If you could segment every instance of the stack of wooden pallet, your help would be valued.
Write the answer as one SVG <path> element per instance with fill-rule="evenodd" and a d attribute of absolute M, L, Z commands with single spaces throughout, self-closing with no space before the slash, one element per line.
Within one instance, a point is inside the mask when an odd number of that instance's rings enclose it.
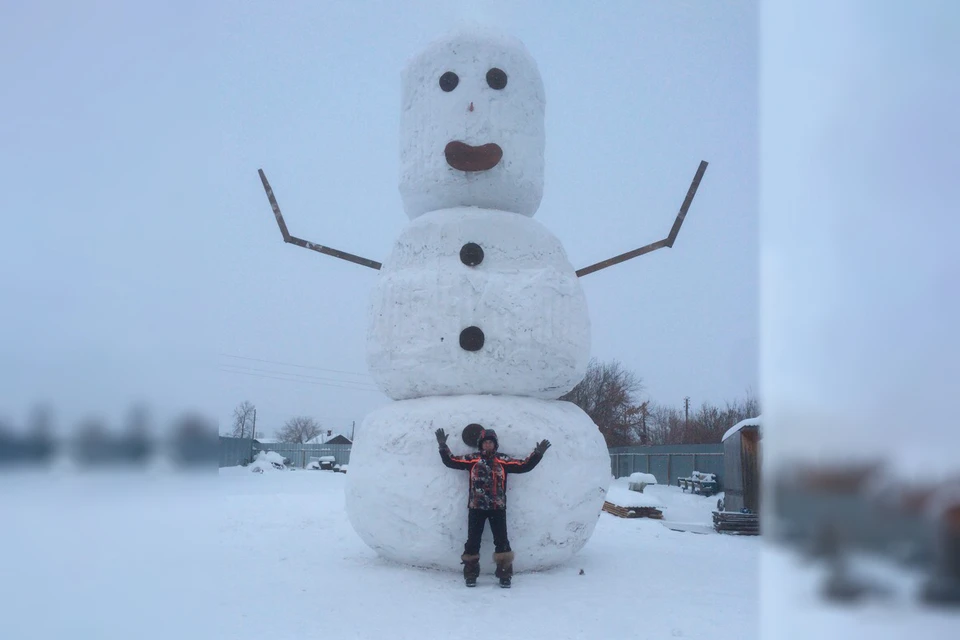
<path fill-rule="evenodd" d="M 713 515 L 714 529 L 718 532 L 723 532 L 736 533 L 742 535 L 760 535 L 759 520 L 759 516 L 753 513 L 723 512 L 714 511 Z"/>
<path fill-rule="evenodd" d="M 653 507 L 622 507 L 609 502 L 605 501 L 603 505 L 602 510 L 613 515 L 624 518 L 642 518 L 663 519 L 663 514 L 661 510 Z"/>

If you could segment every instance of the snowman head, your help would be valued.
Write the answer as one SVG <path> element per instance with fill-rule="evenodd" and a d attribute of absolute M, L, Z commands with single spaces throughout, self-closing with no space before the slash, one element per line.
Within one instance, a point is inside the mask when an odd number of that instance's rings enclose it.
<path fill-rule="evenodd" d="M 536 63 L 519 40 L 482 27 L 468 27 L 435 42 L 408 63 L 402 75 L 401 152 L 400 190 L 407 215 L 412 219 L 431 211 L 461 206 L 473 206 L 533 216 L 539 206 L 543 193 L 545 132 L 544 127 L 545 101 L 543 84 Z"/>

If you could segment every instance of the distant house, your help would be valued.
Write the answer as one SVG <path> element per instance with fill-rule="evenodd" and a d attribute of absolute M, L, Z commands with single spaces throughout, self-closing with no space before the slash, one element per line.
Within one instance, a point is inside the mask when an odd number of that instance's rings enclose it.
<path fill-rule="evenodd" d="M 346 437 L 339 434 L 325 441 L 324 444 L 350 445 L 352 445 L 352 441 Z"/>

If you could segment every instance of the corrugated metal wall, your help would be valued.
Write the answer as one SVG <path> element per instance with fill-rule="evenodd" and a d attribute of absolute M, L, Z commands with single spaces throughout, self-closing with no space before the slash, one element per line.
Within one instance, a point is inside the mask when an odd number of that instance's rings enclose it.
<path fill-rule="evenodd" d="M 239 465 L 252 462 L 255 452 L 254 445 L 255 441 L 249 438 L 236 438 L 219 436 L 219 467 L 239 466 Z"/>
<path fill-rule="evenodd" d="M 699 444 L 695 445 L 671 445 L 624 447 L 610 448 L 611 471 L 615 478 L 625 477 L 635 472 L 651 473 L 656 477 L 659 484 L 677 485 L 679 477 L 689 477 L 694 470 L 702 472 L 715 474 L 722 490 L 724 486 L 724 456 L 722 444 Z"/>
<path fill-rule="evenodd" d="M 219 467 L 235 466 L 252 462 L 257 452 L 262 451 L 274 451 L 290 459 L 292 465 L 299 467 L 305 466 L 313 457 L 334 456 L 338 465 L 349 464 L 351 445 L 276 443 L 263 443 L 247 438 L 235 438 L 220 436 L 219 441 L 220 448 L 219 455 Z"/>
<path fill-rule="evenodd" d="M 264 443 L 260 445 L 264 451 L 274 451 L 290 459 L 292 465 L 303 468 L 313 457 L 332 456 L 336 457 L 336 465 L 349 464 L 351 445 L 339 444 L 306 444 L 284 443 Z"/>
<path fill-rule="evenodd" d="M 694 470 L 716 474 L 722 490 L 724 486 L 723 447 L 718 445 L 669 445 L 645 447 L 622 447 L 610 449 L 611 472 L 617 479 L 638 471 L 652 473 L 660 484 L 676 485 L 679 477 L 689 477 Z M 294 466 L 303 467 L 314 457 L 334 456 L 338 465 L 349 464 L 351 445 L 275 443 L 259 443 L 250 439 L 220 437 L 219 467 L 233 466 L 251 462 L 258 450 L 275 451 L 289 459 Z"/>

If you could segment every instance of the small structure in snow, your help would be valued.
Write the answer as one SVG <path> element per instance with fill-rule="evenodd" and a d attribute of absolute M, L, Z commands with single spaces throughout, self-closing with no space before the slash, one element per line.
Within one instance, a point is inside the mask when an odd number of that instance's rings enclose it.
<path fill-rule="evenodd" d="M 662 509 L 663 505 L 659 498 L 627 489 L 621 486 L 610 486 L 602 510 L 616 516 L 624 518 L 639 518 L 643 517 L 655 519 L 663 519 Z"/>
<path fill-rule="evenodd" d="M 724 449 L 724 496 L 718 505 L 718 511 L 714 512 L 714 528 L 719 532 L 727 531 L 754 535 L 759 534 L 761 439 L 761 415 L 740 422 L 732 426 L 724 435 L 722 441 Z"/>
<path fill-rule="evenodd" d="M 691 492 L 706 496 L 710 496 L 716 494 L 719 490 L 719 484 L 714 473 L 705 473 L 694 470 L 689 478 L 678 478 L 678 483 L 680 487 L 684 492 L 689 489 Z"/>
<path fill-rule="evenodd" d="M 252 472 L 258 473 L 262 473 L 267 470 L 285 470 L 288 460 L 278 453 L 271 451 L 261 451 L 257 453 L 254 461 L 250 466 Z"/>
<path fill-rule="evenodd" d="M 642 493 L 645 487 L 649 485 L 653 485 L 657 484 L 656 478 L 653 474 L 640 472 L 634 472 L 629 477 L 629 490 Z"/>
<path fill-rule="evenodd" d="M 936 518 L 938 531 L 935 568 L 932 576 L 924 586 L 922 596 L 924 601 L 938 605 L 960 606 L 960 482 L 953 482 L 942 488 L 934 495 L 931 506 L 932 515 Z"/>
<path fill-rule="evenodd" d="M 726 432 L 723 439 L 724 453 L 724 511 L 739 512 L 759 513 L 760 465 L 760 416 L 739 422 Z"/>

